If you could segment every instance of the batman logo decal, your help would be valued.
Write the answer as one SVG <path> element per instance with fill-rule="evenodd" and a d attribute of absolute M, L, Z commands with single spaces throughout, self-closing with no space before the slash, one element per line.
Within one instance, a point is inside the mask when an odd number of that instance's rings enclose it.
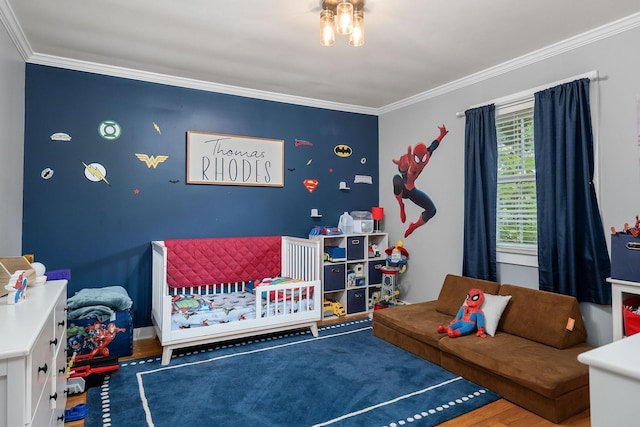
<path fill-rule="evenodd" d="M 352 150 L 350 146 L 342 144 L 341 144 L 334 146 L 334 152 L 337 156 L 342 157 L 348 157 L 352 154 Z"/>

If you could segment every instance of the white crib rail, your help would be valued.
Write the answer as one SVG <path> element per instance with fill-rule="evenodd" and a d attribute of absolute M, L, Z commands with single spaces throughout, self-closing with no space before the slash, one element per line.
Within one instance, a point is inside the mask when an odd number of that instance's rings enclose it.
<path fill-rule="evenodd" d="M 152 320 L 156 327 L 159 337 L 161 341 L 168 339 L 168 331 L 170 331 L 170 316 L 166 316 L 167 305 L 170 311 L 170 305 L 165 302 L 168 298 L 168 288 L 166 282 L 167 249 L 163 241 L 152 241 Z"/>
<path fill-rule="evenodd" d="M 187 295 L 192 294 L 209 295 L 224 294 L 244 291 L 247 284 L 247 282 L 232 282 L 228 283 L 223 283 L 211 285 L 192 286 L 179 288 L 169 288 L 168 294 L 172 296 L 179 295 Z"/>
<path fill-rule="evenodd" d="M 261 318 L 284 316 L 291 316 L 291 321 L 294 321 L 296 317 L 305 318 L 309 318 L 309 314 L 315 314 L 320 306 L 320 300 L 319 295 L 321 292 L 319 281 L 306 281 L 302 282 L 291 282 L 275 285 L 260 286 L 255 288 L 256 302 L 256 318 Z"/>
<path fill-rule="evenodd" d="M 320 241 L 287 236 L 283 236 L 281 248 L 282 252 L 282 276 L 307 281 L 320 280 L 321 265 L 322 259 L 321 254 Z"/>

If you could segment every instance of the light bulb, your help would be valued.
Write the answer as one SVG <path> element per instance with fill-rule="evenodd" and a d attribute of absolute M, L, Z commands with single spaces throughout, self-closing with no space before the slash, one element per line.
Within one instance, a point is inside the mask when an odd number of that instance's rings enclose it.
<path fill-rule="evenodd" d="M 320 42 L 322 46 L 330 46 L 334 45 L 335 41 L 335 37 L 334 24 L 335 20 L 333 12 L 326 9 L 321 12 L 320 19 Z"/>
<path fill-rule="evenodd" d="M 354 23 L 353 30 L 350 36 L 349 45 L 356 47 L 364 45 L 364 15 L 362 11 L 355 11 L 353 17 Z"/>
<path fill-rule="evenodd" d="M 343 35 L 348 35 L 352 33 L 353 27 L 353 6 L 350 2 L 346 0 L 342 0 L 337 4 L 336 11 L 337 21 L 336 25 L 336 29 L 337 33 Z"/>

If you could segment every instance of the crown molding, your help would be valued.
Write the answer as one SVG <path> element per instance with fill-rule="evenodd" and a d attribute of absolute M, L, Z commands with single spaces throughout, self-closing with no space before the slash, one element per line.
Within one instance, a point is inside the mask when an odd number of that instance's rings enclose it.
<path fill-rule="evenodd" d="M 21 28 L 11 7 L 6 0 L 0 0 L 0 20 L 5 27 L 9 35 L 25 62 L 33 55 L 33 51 Z"/>
<path fill-rule="evenodd" d="M 186 78 L 97 63 L 35 53 L 26 62 L 33 64 L 50 66 L 54 67 L 143 81 L 226 94 L 298 105 L 334 110 L 372 115 L 377 115 L 377 109 L 368 107 L 346 104 L 279 93 L 252 89 L 200 80 Z"/>
<path fill-rule="evenodd" d="M 640 26 L 640 12 L 573 37 L 476 73 L 379 108 L 368 107 L 334 102 L 279 93 L 252 89 L 156 73 L 49 55 L 34 53 L 10 6 L 6 0 L 0 0 L 0 20 L 6 28 L 11 38 L 25 61 L 29 63 L 49 66 L 169 85 L 285 103 L 334 110 L 372 115 L 380 115 L 412 105 L 489 79 L 550 58 Z"/>
<path fill-rule="evenodd" d="M 621 19 L 530 53 L 476 73 L 404 99 L 378 109 L 378 116 L 399 109 L 487 80 L 567 52 L 618 34 L 640 26 L 640 12 Z"/>

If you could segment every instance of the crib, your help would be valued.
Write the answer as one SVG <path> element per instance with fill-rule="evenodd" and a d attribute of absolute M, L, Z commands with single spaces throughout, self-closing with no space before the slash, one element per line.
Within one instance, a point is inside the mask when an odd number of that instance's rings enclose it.
<path fill-rule="evenodd" d="M 173 350 L 217 342 L 290 330 L 308 328 L 315 337 L 318 333 L 317 325 L 322 313 L 320 273 L 321 263 L 320 241 L 286 236 L 260 236 L 255 237 L 179 239 L 152 242 L 152 322 L 163 349 L 162 364 L 166 365 L 170 362 Z"/>

